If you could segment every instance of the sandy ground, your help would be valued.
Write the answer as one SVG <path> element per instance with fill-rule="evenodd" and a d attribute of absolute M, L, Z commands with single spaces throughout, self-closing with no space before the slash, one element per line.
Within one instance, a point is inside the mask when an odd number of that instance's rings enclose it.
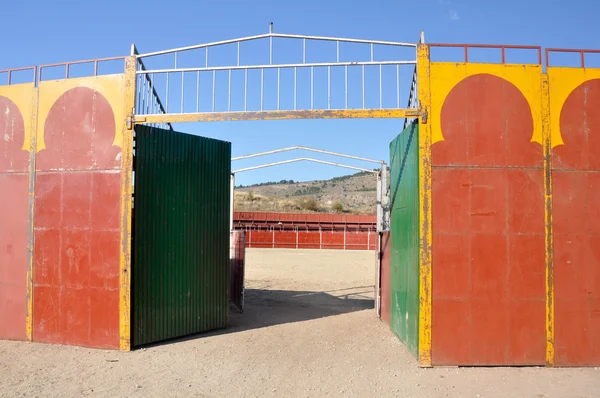
<path fill-rule="evenodd" d="M 252 249 L 248 251 L 246 308 L 243 314 L 232 312 L 230 329 L 127 353 L 38 344 L 0 341 L 0 397 L 27 396 L 51 397 L 66 396 L 212 396 L 309 397 L 335 396 L 446 397 L 600 397 L 600 369 L 486 368 L 461 369 L 457 368 L 419 369 L 415 360 L 376 316 L 373 309 L 374 254 L 370 252 Z"/>

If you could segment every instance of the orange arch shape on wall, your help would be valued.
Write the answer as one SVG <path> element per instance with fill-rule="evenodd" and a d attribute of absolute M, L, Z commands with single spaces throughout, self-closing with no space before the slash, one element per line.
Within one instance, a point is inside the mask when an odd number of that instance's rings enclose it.
<path fill-rule="evenodd" d="M 66 170 L 71 169 L 111 169 L 120 166 L 120 147 L 114 145 L 117 134 L 114 111 L 109 101 L 100 92 L 88 87 L 76 87 L 68 90 L 58 97 L 50 109 L 43 126 L 43 137 L 44 149 L 40 150 L 37 156 L 38 169 Z"/>
<path fill-rule="evenodd" d="M 472 76 L 485 74 L 499 77 L 510 83 L 519 90 L 529 105 L 533 122 L 531 141 L 542 144 L 541 99 L 540 80 L 542 69 L 540 65 L 508 65 L 469 63 L 453 63 L 431 62 L 431 111 L 432 144 L 444 140 L 441 123 L 441 116 L 443 105 L 450 92 L 463 80 Z"/>

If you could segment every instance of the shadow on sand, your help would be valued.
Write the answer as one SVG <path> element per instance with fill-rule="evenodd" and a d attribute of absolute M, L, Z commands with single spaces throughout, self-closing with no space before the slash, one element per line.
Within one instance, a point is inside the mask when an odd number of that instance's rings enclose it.
<path fill-rule="evenodd" d="M 212 336 L 239 332 L 289 323 L 299 322 L 322 318 L 370 309 L 374 309 L 374 302 L 372 298 L 373 286 L 360 286 L 352 288 L 318 292 L 312 291 L 299 291 L 256 289 L 246 289 L 245 294 L 245 308 L 242 314 L 233 306 L 230 307 L 230 320 L 228 328 L 188 336 L 148 345 L 143 347 L 149 348 Z"/>

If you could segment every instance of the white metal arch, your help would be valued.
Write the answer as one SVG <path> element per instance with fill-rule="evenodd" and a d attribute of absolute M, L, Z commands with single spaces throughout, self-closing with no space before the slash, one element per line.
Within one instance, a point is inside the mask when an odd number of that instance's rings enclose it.
<path fill-rule="evenodd" d="M 271 22 L 269 33 L 145 53 L 140 53 L 134 44 L 130 53 L 138 60 L 138 91 L 135 121 L 139 123 L 153 123 L 234 120 L 255 120 L 293 118 L 401 118 L 418 116 L 418 110 L 414 101 L 409 101 L 408 108 L 401 107 L 401 75 L 405 74 L 403 67 L 407 65 L 416 67 L 417 57 L 416 53 L 417 43 L 275 33 Z M 241 44 L 258 40 L 268 40 L 269 59 L 250 63 L 242 59 Z M 300 43 L 296 56 L 297 61 L 276 62 L 274 42 L 281 39 L 290 40 Z M 379 68 L 379 104 L 365 100 L 365 68 Z M 313 42 L 323 42 L 336 43 L 332 46 L 328 62 L 312 61 L 307 55 L 307 45 Z M 237 57 L 232 53 L 230 61 L 211 64 L 210 50 L 224 46 L 237 46 Z M 384 48 L 409 48 L 409 53 L 395 55 L 385 60 L 378 59 L 374 54 Z M 249 71 L 260 74 L 260 97 L 248 91 Z M 265 71 L 272 71 L 277 73 L 276 90 L 265 90 Z M 349 87 L 361 86 L 362 98 L 361 104 L 349 102 Z M 287 89 L 290 96 L 293 87 L 293 105 L 281 106 L 282 87 Z M 315 85 L 315 70 L 325 70 L 327 74 L 327 85 Z M 228 84 L 221 91 L 217 90 L 217 74 L 228 74 Z M 299 89 L 310 89 L 310 101 L 303 103 L 298 93 Z M 183 66 L 182 55 L 193 51 L 200 52 L 191 54 L 194 61 Z M 384 100 L 383 87 L 395 90 L 395 101 L 390 97 Z M 293 84 L 280 76 L 293 70 Z M 243 91 L 243 101 L 232 101 L 232 92 L 239 98 L 238 92 Z M 310 82 L 301 78 L 300 71 L 305 71 L 310 74 Z M 314 102 L 318 97 L 327 98 L 327 106 Z M 349 68 L 360 69 L 359 76 L 349 75 Z M 360 47 L 364 46 L 368 53 L 364 54 L 354 49 L 353 45 Z M 396 69 L 393 74 L 383 73 L 384 68 Z M 211 95 L 200 89 L 200 85 L 213 91 Z M 243 75 L 243 81 L 238 87 L 235 80 Z M 331 83 L 343 78 L 344 86 Z M 332 102 L 332 97 L 345 100 Z M 237 74 L 234 78 L 232 90 L 232 74 Z M 264 99 L 271 92 L 271 97 Z"/>

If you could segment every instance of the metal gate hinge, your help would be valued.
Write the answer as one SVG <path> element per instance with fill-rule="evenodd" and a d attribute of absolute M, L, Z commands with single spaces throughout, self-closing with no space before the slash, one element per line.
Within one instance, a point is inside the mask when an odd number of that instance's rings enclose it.
<path fill-rule="evenodd" d="M 140 123 L 142 123 L 146 121 L 146 117 L 137 117 L 133 114 L 129 114 L 126 119 L 126 124 L 127 130 L 133 130 L 134 125 Z"/>

